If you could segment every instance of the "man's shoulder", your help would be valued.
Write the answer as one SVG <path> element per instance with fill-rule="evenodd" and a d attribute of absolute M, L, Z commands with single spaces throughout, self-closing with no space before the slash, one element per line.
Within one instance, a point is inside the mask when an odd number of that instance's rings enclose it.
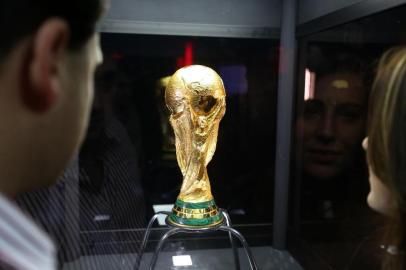
<path fill-rule="evenodd" d="M 1 256 L 0 258 L 0 270 L 17 270 L 16 268 L 10 265 L 5 262 L 3 262 Z"/>
<path fill-rule="evenodd" d="M 45 233 L 10 200 L 0 193 L 0 265 L 1 269 L 45 269 L 55 269 L 56 263 L 55 248 L 52 242 Z"/>

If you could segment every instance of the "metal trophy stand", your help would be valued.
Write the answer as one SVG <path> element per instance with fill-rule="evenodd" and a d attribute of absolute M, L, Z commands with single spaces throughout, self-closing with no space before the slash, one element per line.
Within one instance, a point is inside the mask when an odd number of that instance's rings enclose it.
<path fill-rule="evenodd" d="M 240 264 L 239 259 L 238 250 L 235 244 L 233 236 L 237 237 L 241 242 L 249 261 L 250 266 L 252 270 L 256 270 L 258 269 L 255 262 L 250 248 L 247 242 L 243 236 L 238 231 L 231 227 L 231 221 L 229 216 L 227 212 L 223 209 L 219 209 L 220 213 L 224 218 L 222 222 L 216 226 L 212 227 L 195 228 L 187 227 L 180 227 L 168 222 L 168 218 L 171 212 L 164 212 L 166 211 L 157 212 L 151 219 L 146 230 L 143 240 L 139 258 L 136 264 L 135 270 L 138 270 L 144 253 L 151 230 L 153 224 L 159 215 L 166 215 L 165 224 L 171 228 L 161 237 L 155 250 L 152 259 L 150 263 L 149 270 L 153 270 L 154 269 L 160 252 L 165 242 L 169 237 L 178 233 L 201 233 L 221 231 L 225 231 L 229 233 L 229 237 L 233 251 L 235 266 L 237 270 L 240 270 Z"/>

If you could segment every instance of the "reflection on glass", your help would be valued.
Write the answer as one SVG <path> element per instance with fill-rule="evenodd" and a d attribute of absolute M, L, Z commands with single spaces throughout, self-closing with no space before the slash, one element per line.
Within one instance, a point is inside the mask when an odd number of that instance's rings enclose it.
<path fill-rule="evenodd" d="M 315 73 L 306 68 L 305 71 L 305 73 L 304 98 L 305 101 L 311 98 L 314 98 L 315 82 Z"/>
<path fill-rule="evenodd" d="M 302 217 L 306 219 L 326 219 L 343 218 L 347 212 L 345 199 L 348 195 L 348 188 L 356 189 L 363 180 L 362 166 L 356 167 L 362 160 L 361 142 L 365 132 L 366 111 L 368 92 L 368 86 L 365 80 L 367 76 L 363 67 L 361 59 L 347 52 L 340 51 L 338 56 L 334 56 L 329 59 L 310 59 L 309 63 L 313 65 L 306 69 L 304 89 L 305 97 L 302 111 L 298 116 L 296 124 L 296 137 L 299 142 L 296 152 L 296 161 L 301 164 L 302 174 Z M 320 51 L 324 47 L 319 47 Z"/>
<path fill-rule="evenodd" d="M 296 193 L 293 197 L 294 204 L 295 227 L 299 233 L 300 245 L 304 244 L 295 255 L 305 269 L 381 269 L 379 244 L 381 244 L 382 218 L 369 209 L 366 200 L 369 190 L 367 170 L 365 164 L 365 156 L 361 148 L 361 140 L 365 133 L 365 114 L 368 104 L 368 97 L 378 58 L 388 48 L 403 42 L 405 25 L 404 14 L 406 6 L 403 6 L 307 36 L 302 40 L 301 57 L 301 78 L 298 99 L 297 116 L 295 125 L 296 137 L 295 151 L 296 165 L 294 188 Z M 314 259 L 314 253 L 320 260 Z"/>
<path fill-rule="evenodd" d="M 162 135 L 162 160 L 176 160 L 175 147 L 175 140 L 174 133 L 169 121 L 169 117 L 170 113 L 165 103 L 165 90 L 167 86 L 171 76 L 167 76 L 159 79 L 156 84 L 155 94 L 157 110 L 159 114 L 160 124 Z"/>

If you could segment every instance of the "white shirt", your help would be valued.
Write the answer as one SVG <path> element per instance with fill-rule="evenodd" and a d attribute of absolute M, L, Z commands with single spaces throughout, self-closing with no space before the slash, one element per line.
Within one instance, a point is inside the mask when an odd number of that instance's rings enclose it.
<path fill-rule="evenodd" d="M 16 205 L 0 193 L 0 265 L 2 263 L 8 266 L 12 269 L 21 270 L 56 270 L 56 255 L 54 245 L 48 236 L 40 229 L 35 225 L 33 221 L 23 214 Z"/>

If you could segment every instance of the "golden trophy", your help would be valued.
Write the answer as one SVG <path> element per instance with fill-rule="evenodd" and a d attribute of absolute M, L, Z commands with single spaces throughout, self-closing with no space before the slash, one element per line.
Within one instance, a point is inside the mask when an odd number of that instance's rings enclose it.
<path fill-rule="evenodd" d="M 153 224 L 160 214 L 167 215 L 166 224 L 171 227 L 159 240 L 151 260 L 149 269 L 154 269 L 159 254 L 166 240 L 172 235 L 183 232 L 204 233 L 213 231 L 225 231 L 229 233 L 229 237 L 233 251 L 236 269 L 240 269 L 238 250 L 234 242 L 233 235 L 239 239 L 246 253 L 252 270 L 258 270 L 249 246 L 245 239 L 238 231 L 231 227 L 231 219 L 225 210 L 219 210 L 212 195 L 206 167 L 212 158 L 215 151 L 220 120 L 224 115 L 226 106 L 225 99 L 226 94 L 222 80 L 218 74 L 210 68 L 199 65 L 193 65 L 178 69 L 170 79 L 165 92 L 165 102 L 170 111 L 169 120 L 174 130 L 177 161 L 183 176 L 183 180 L 180 193 L 171 212 L 157 212 L 151 219 L 146 230 L 141 247 L 140 256 L 136 266 L 138 268 L 142 259 Z"/>
<path fill-rule="evenodd" d="M 223 217 L 215 203 L 211 190 L 206 167 L 212 158 L 215 151 L 220 120 L 224 115 L 226 107 L 225 99 L 226 95 L 222 79 L 215 71 L 207 67 L 199 65 L 193 65 L 179 69 L 169 80 L 165 93 L 165 102 L 171 113 L 169 119 L 174 131 L 177 161 L 183 176 L 183 180 L 180 192 L 171 213 L 168 218 L 169 223 L 177 226 L 198 228 L 199 227 L 213 227 L 222 223 Z"/>

